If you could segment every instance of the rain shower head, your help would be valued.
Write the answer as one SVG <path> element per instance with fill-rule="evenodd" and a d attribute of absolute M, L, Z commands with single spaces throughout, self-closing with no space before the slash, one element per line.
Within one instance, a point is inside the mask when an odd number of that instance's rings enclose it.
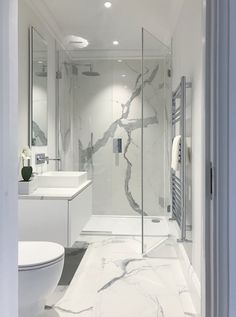
<path fill-rule="evenodd" d="M 91 71 L 85 71 L 81 73 L 86 76 L 95 76 L 93 77 L 98 76 L 99 76 L 101 75 L 97 72 Z"/>
<path fill-rule="evenodd" d="M 95 76 L 100 76 L 100 73 L 93 71 L 92 64 L 91 64 L 89 65 L 88 65 L 90 69 L 88 70 L 90 71 L 86 71 L 82 72 L 83 75 L 88 76 L 97 77 Z"/>
<path fill-rule="evenodd" d="M 67 65 L 71 65 L 72 67 L 72 72 L 75 76 L 76 75 L 78 74 L 78 70 L 77 66 L 82 67 L 82 66 L 85 67 L 89 67 L 89 70 L 87 71 L 83 71 L 82 74 L 86 76 L 96 77 L 101 75 L 99 74 L 101 73 L 93 71 L 93 65 L 91 64 L 75 63 L 71 63 L 65 62 L 62 64 Z"/>

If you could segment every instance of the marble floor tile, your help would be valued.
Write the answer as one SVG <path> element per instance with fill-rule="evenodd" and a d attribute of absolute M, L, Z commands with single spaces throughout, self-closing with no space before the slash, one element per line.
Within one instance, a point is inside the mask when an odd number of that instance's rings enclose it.
<path fill-rule="evenodd" d="M 116 222 L 117 226 L 112 235 L 106 234 L 90 235 L 84 233 L 78 237 L 78 241 L 73 246 L 78 247 L 89 244 L 88 248 L 68 288 L 58 288 L 53 296 L 49 299 L 48 304 L 52 309 L 46 310 L 41 317 L 69 317 L 73 316 L 90 317 L 197 317 L 176 250 L 176 236 L 166 220 L 162 221 L 162 232 L 167 234 L 163 236 L 149 236 L 145 237 L 146 248 L 152 247 L 148 253 L 141 255 L 141 236 L 136 234 L 137 230 L 136 223 L 132 228 L 133 235 L 126 235 L 127 225 L 122 229 L 123 218 Z M 101 227 L 106 231 L 107 222 Z M 115 219 L 110 219 L 110 225 Z M 165 229 L 166 223 L 169 229 Z M 114 232 L 120 232 L 116 236 Z"/>
<path fill-rule="evenodd" d="M 90 317 L 134 317 L 138 316 L 143 317 L 184 317 L 186 313 L 194 313 L 194 310 L 184 277 L 182 273 L 178 258 L 154 258 L 142 257 L 140 254 L 140 242 L 131 238 L 111 237 L 102 238 L 104 239 L 91 243 L 74 277 L 63 298 L 57 302 L 54 308 L 55 312 L 61 317 L 75 316 Z"/>

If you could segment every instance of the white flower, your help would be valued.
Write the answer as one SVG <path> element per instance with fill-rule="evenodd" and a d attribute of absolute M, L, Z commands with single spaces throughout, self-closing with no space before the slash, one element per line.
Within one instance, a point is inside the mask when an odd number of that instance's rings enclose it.
<path fill-rule="evenodd" d="M 21 155 L 21 156 L 23 160 L 27 160 L 31 159 L 32 155 L 32 153 L 29 147 L 28 146 L 24 148 L 23 149 Z"/>

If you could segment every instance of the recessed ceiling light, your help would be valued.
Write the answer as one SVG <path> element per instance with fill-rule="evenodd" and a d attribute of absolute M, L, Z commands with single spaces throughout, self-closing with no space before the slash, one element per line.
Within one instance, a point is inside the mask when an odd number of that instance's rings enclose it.
<path fill-rule="evenodd" d="M 39 59 L 38 63 L 41 64 L 44 62 L 40 60 Z"/>
<path fill-rule="evenodd" d="M 126 74 L 123 74 L 120 76 L 125 77 L 126 77 Z"/>
<path fill-rule="evenodd" d="M 122 63 L 122 60 L 120 59 L 118 60 L 117 61 L 117 62 Z"/>
<path fill-rule="evenodd" d="M 119 41 L 115 40 L 113 41 L 113 45 L 119 45 Z"/>
<path fill-rule="evenodd" d="M 105 2 L 104 5 L 106 8 L 111 8 L 112 4 L 111 2 Z"/>

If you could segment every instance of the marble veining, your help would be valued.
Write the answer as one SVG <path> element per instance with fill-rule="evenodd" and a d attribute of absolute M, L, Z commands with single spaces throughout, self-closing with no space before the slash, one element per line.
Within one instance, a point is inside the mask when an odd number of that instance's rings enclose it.
<path fill-rule="evenodd" d="M 132 131 L 139 129 L 142 127 L 147 128 L 149 125 L 158 124 L 157 113 L 152 117 L 144 118 L 144 120 L 140 119 L 135 119 L 127 120 L 130 113 L 131 106 L 134 99 L 141 95 L 142 90 L 146 85 L 150 85 L 156 76 L 158 72 L 159 68 L 159 64 L 157 64 L 152 71 L 148 78 L 144 80 L 144 82 L 138 85 L 142 74 L 138 74 L 135 84 L 135 88 L 127 102 L 121 105 L 122 109 L 122 113 L 120 118 L 114 121 L 110 126 L 104 133 L 102 137 L 95 142 L 95 144 L 89 143 L 88 147 L 84 149 L 81 140 L 79 140 L 80 169 L 84 171 L 89 164 L 94 171 L 93 162 L 93 155 L 103 147 L 106 145 L 109 139 L 114 137 L 115 134 L 118 127 L 123 128 L 127 135 L 127 141 L 124 148 L 125 148 L 123 156 L 127 163 L 124 185 L 125 194 L 131 208 L 138 214 L 142 214 L 142 211 L 139 205 L 135 200 L 133 196 L 129 186 L 132 175 L 132 164 L 130 160 L 127 155 L 128 150 L 132 142 Z M 149 71 L 147 69 L 146 75 Z"/>
<path fill-rule="evenodd" d="M 164 182 L 165 172 L 163 166 L 169 162 L 169 156 L 168 147 L 164 145 L 164 139 L 168 138 L 170 104 L 167 99 L 169 88 L 169 80 L 165 73 L 168 67 L 164 58 L 146 60 L 144 65 L 144 82 L 140 73 L 141 60 L 125 60 L 119 64 L 115 61 L 92 60 L 93 65 L 99 72 L 101 76 L 94 78 L 83 76 L 79 67 L 75 73 L 73 63 L 65 52 L 60 52 L 60 68 L 62 76 L 59 82 L 59 99 L 60 129 L 59 149 L 61 160 L 61 170 L 85 170 L 96 185 L 93 192 L 93 214 L 108 214 L 111 210 L 114 215 L 141 215 L 141 204 L 140 189 L 141 177 L 140 173 L 141 155 L 141 129 L 144 128 L 144 136 L 145 174 L 144 186 L 146 194 L 145 214 L 152 215 L 164 215 L 168 198 L 164 197 L 168 191 Z M 112 152 L 112 138 L 122 138 L 123 152 L 117 155 Z M 141 102 L 142 88 L 144 88 L 144 121 L 141 120 Z M 123 72 L 127 75 L 124 79 L 120 76 Z"/>
<path fill-rule="evenodd" d="M 138 316 L 153 317 L 175 317 L 196 316 L 194 308 L 191 305 L 191 300 L 185 280 L 181 271 L 180 264 L 178 259 L 158 258 L 143 258 L 140 254 L 140 242 L 132 238 L 111 237 L 104 238 L 99 241 L 95 238 L 93 243 L 90 243 L 88 250 L 83 259 L 76 273 L 72 282 L 63 298 L 56 303 L 53 308 L 60 317 L 68 317 L 72 315 L 86 317 L 134 317 Z"/>
<path fill-rule="evenodd" d="M 45 145 L 43 146 L 47 145 L 47 138 L 45 134 L 45 133 L 35 121 L 32 121 L 33 137 L 32 135 L 33 142 L 35 142 L 36 143 L 32 145 Z"/>
<path fill-rule="evenodd" d="M 143 261 L 143 259 L 124 259 L 120 264 L 120 268 L 122 271 L 121 275 L 117 277 L 112 278 L 112 279 L 103 286 L 97 291 L 98 293 L 110 287 L 115 283 L 123 278 L 124 278 L 128 275 L 132 274 L 135 270 L 137 273 L 137 269 L 129 272 L 127 267 L 128 267 L 129 264 L 135 261 Z M 143 267 L 142 268 L 143 270 Z"/>

